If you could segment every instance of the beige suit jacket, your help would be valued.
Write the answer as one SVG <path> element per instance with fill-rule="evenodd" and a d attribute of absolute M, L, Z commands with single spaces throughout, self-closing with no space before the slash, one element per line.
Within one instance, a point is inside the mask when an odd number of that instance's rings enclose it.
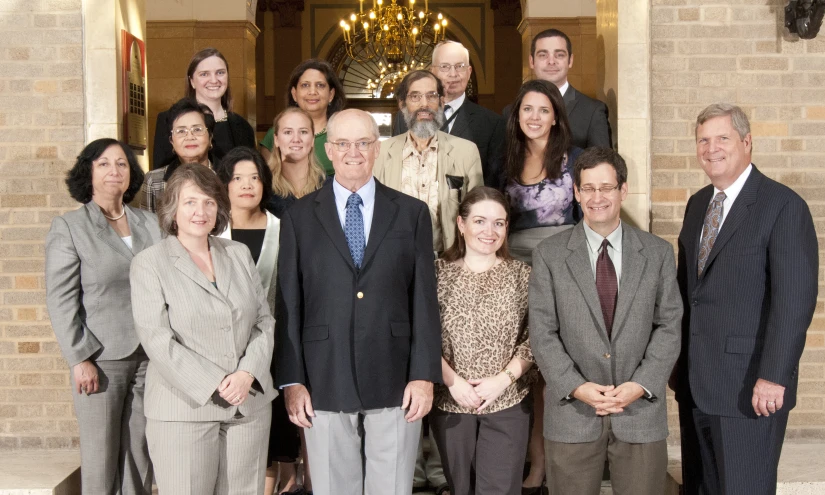
<path fill-rule="evenodd" d="M 475 144 L 471 141 L 438 131 L 438 165 L 437 172 L 438 182 L 439 216 L 443 239 L 443 246 L 446 251 L 455 242 L 455 227 L 459 204 L 468 191 L 479 185 L 484 185 L 480 155 Z M 374 167 L 373 174 L 380 183 L 401 192 L 403 152 L 404 145 L 409 133 L 404 133 L 382 142 L 379 156 Z M 448 176 L 461 178 L 461 187 L 451 186 Z"/>
<path fill-rule="evenodd" d="M 271 384 L 270 363 L 274 347 L 274 323 L 257 270 L 246 246 L 238 242 L 210 236 L 209 242 L 217 285 L 216 289 L 198 268 L 175 236 L 169 236 L 161 242 L 137 255 L 131 265 L 132 307 L 137 334 L 150 360 L 146 381 L 145 412 L 147 418 L 166 421 L 219 421 L 231 419 L 239 410 L 245 417 L 267 404 L 278 395 Z M 215 392 L 224 377 L 238 370 L 248 371 L 256 377 L 256 383 L 246 401 L 240 406 L 232 406 Z"/>

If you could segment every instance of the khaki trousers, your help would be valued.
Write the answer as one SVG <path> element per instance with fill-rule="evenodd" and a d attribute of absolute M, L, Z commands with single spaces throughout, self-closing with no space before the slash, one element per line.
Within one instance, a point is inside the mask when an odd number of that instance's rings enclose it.
<path fill-rule="evenodd" d="M 667 473 L 667 448 L 665 440 L 648 443 L 635 444 L 622 442 L 616 438 L 612 430 L 610 416 L 605 416 L 603 420 L 603 430 L 601 436 L 595 442 L 581 443 L 564 443 L 545 440 L 546 464 L 549 491 L 551 495 L 599 495 L 605 460 L 609 461 L 612 490 L 615 495 L 660 495 L 664 492 Z"/>

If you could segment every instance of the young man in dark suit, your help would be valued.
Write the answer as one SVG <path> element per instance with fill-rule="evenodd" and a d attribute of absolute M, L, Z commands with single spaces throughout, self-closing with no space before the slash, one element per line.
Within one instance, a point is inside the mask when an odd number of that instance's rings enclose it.
<path fill-rule="evenodd" d="M 584 149 L 594 146 L 605 147 L 612 147 L 612 138 L 608 119 L 607 108 L 605 104 L 581 93 L 569 84 L 567 76 L 569 71 L 573 66 L 574 58 L 570 38 L 563 32 L 556 29 L 547 29 L 536 35 L 532 41 L 529 63 L 536 79 L 546 80 L 556 85 L 562 93 L 566 108 L 574 146 Z M 510 105 L 504 109 L 504 116 L 507 117 L 512 109 Z"/>
<path fill-rule="evenodd" d="M 326 151 L 335 169 L 335 178 L 317 191 L 296 201 L 282 217 L 278 268 L 279 288 L 276 354 L 276 383 L 284 390 L 287 409 L 292 422 L 304 428 L 314 492 L 319 495 L 408 495 L 412 490 L 413 472 L 423 416 L 431 409 L 434 382 L 441 381 L 441 335 L 439 309 L 437 301 L 430 214 L 427 204 L 378 183 L 372 172 L 379 148 L 377 124 L 367 112 L 351 109 L 337 113 L 328 121 Z"/>
<path fill-rule="evenodd" d="M 776 494 L 777 468 L 790 410 L 795 406 L 799 362 L 816 303 L 818 288 L 818 245 L 811 214 L 805 201 L 789 188 L 766 177 L 751 163 L 752 141 L 748 119 L 739 107 L 718 102 L 700 112 L 695 129 L 698 162 L 712 182 L 689 199 L 679 240 L 679 282 L 685 308 L 682 353 L 672 380 L 679 404 L 684 488 L 686 494 Z"/>

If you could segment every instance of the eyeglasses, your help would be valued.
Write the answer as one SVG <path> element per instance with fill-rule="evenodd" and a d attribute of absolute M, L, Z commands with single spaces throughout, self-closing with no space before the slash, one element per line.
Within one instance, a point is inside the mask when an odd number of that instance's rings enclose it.
<path fill-rule="evenodd" d="M 374 141 L 359 141 L 353 142 L 345 141 L 329 142 L 329 144 L 333 145 L 335 150 L 339 152 L 345 152 L 349 151 L 352 146 L 355 145 L 358 151 L 365 152 L 369 150 L 371 145 L 376 142 Z"/>
<path fill-rule="evenodd" d="M 180 127 L 174 128 L 171 132 L 173 137 L 178 138 L 182 138 L 186 137 L 190 133 L 196 137 L 201 137 L 207 134 L 207 127 L 200 125 L 196 125 L 188 128 L 186 127 Z"/>
<path fill-rule="evenodd" d="M 584 194 L 590 195 L 595 193 L 597 190 L 603 194 L 607 194 L 611 193 L 615 190 L 619 189 L 620 186 L 617 184 L 612 185 L 608 184 L 609 185 L 603 185 L 598 188 L 596 188 L 590 185 L 586 185 L 579 188 L 579 191 Z"/>
<path fill-rule="evenodd" d="M 440 95 L 436 92 L 431 92 L 426 94 L 418 93 L 411 93 L 407 95 L 406 99 L 412 102 L 417 102 L 421 101 L 422 97 L 426 96 L 427 102 L 435 102 L 440 99 Z"/>
<path fill-rule="evenodd" d="M 455 69 L 456 73 L 463 73 L 469 65 L 465 63 L 461 63 L 453 65 L 444 63 L 446 64 L 440 64 L 437 66 L 440 72 L 445 73 L 449 73 L 451 69 Z"/>

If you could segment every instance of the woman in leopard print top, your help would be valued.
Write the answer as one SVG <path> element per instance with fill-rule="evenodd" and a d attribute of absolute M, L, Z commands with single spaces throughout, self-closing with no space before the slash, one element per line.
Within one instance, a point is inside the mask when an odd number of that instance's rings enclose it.
<path fill-rule="evenodd" d="M 442 369 L 444 384 L 436 386 L 431 424 L 452 495 L 471 494 L 471 465 L 475 464 L 477 492 L 517 495 L 521 493 L 521 476 L 529 433 L 529 406 L 523 402 L 530 388 L 528 371 L 534 362 L 528 339 L 527 316 L 529 266 L 510 257 L 507 250 L 506 239 L 509 216 L 507 202 L 501 193 L 489 187 L 477 187 L 469 192 L 460 205 L 455 243 L 436 264 L 442 328 Z"/>

